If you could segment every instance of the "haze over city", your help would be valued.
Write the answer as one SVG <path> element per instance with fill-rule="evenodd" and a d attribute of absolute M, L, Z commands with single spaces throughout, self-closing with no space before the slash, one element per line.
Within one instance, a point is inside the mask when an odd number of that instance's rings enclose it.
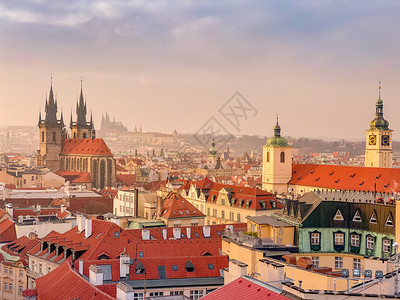
<path fill-rule="evenodd" d="M 378 95 L 378 81 L 382 81 L 382 97 L 386 116 L 394 130 L 393 139 L 400 139 L 400 120 L 395 116 L 400 107 L 398 78 L 400 74 L 398 37 L 400 2 L 394 1 L 345 1 L 255 1 L 249 2 L 205 1 L 116 1 L 82 1 L 71 3 L 55 1 L 3 1 L 0 5 L 0 92 L 0 125 L 36 125 L 39 108 L 43 109 L 44 101 L 49 90 L 51 73 L 58 101 L 67 120 L 79 94 L 81 76 L 89 110 L 93 110 L 95 127 L 99 127 L 101 116 L 106 110 L 130 129 L 141 125 L 145 131 L 178 132 L 196 132 L 237 90 L 257 109 L 257 115 L 241 125 L 240 134 L 271 136 L 276 113 L 280 115 L 283 134 L 298 137 L 356 138 L 362 139 L 374 112 L 374 105 Z"/>

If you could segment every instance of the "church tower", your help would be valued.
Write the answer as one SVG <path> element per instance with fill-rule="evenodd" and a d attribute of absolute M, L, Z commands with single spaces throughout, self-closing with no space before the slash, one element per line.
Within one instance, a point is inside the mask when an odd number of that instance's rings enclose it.
<path fill-rule="evenodd" d="M 61 114 L 60 119 L 57 119 L 57 114 L 58 108 L 57 101 L 54 97 L 51 81 L 51 86 L 49 96 L 49 98 L 46 97 L 45 112 L 45 119 L 43 120 L 41 116 L 41 112 L 39 112 L 39 118 L 38 125 L 40 132 L 40 145 L 37 158 L 37 166 L 47 167 L 53 172 L 54 172 L 60 169 L 60 155 L 62 148 L 62 144 L 66 137 L 66 133 L 62 111 Z"/>
<path fill-rule="evenodd" d="M 277 118 L 276 124 L 274 128 L 274 135 L 272 138 L 268 139 L 266 144 L 263 148 L 262 178 L 262 188 L 267 191 L 278 193 L 286 193 L 288 188 L 288 183 L 292 176 L 292 149 L 287 140 L 281 136 L 281 129 Z"/>
<path fill-rule="evenodd" d="M 209 149 L 208 155 L 207 156 L 207 160 L 209 164 L 216 164 L 218 159 L 218 155 L 217 150 L 215 146 L 215 140 L 213 135 L 212 139 L 211 146 Z"/>
<path fill-rule="evenodd" d="M 73 122 L 72 113 L 71 114 L 70 124 L 71 132 L 71 138 L 95 138 L 95 130 L 94 130 L 92 114 L 88 123 L 86 119 L 87 112 L 86 101 L 84 100 L 82 86 L 82 79 L 81 81 L 81 88 L 79 100 L 76 105 L 76 122 Z"/>
<path fill-rule="evenodd" d="M 365 166 L 369 167 L 392 168 L 393 162 L 392 135 L 392 131 L 389 127 L 389 122 L 383 118 L 383 102 L 380 95 L 381 86 L 379 82 L 379 96 L 376 102 L 376 108 L 375 119 L 371 121 L 370 127 L 366 132 L 366 141 L 365 162 Z"/>

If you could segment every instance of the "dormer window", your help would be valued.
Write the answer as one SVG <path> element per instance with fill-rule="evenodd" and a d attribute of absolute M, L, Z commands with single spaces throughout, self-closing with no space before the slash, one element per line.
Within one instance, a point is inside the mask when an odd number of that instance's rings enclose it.
<path fill-rule="evenodd" d="M 375 212 L 373 212 L 370 219 L 369 223 L 376 224 L 377 224 L 377 221 Z"/>
<path fill-rule="evenodd" d="M 344 219 L 342 214 L 340 210 L 338 209 L 333 219 L 335 221 L 343 221 Z"/>
<path fill-rule="evenodd" d="M 194 272 L 194 268 L 195 269 L 193 264 L 189 259 L 185 265 L 186 271 L 189 272 Z"/>
<path fill-rule="evenodd" d="M 385 223 L 385 226 L 389 226 L 392 227 L 393 225 L 393 223 L 391 215 L 389 214 Z"/>
<path fill-rule="evenodd" d="M 136 265 L 135 270 L 136 274 L 145 274 L 145 270 L 144 265 L 140 262 Z"/>
<path fill-rule="evenodd" d="M 362 222 L 361 216 L 359 211 L 356 211 L 356 212 L 352 220 L 354 222 Z"/>

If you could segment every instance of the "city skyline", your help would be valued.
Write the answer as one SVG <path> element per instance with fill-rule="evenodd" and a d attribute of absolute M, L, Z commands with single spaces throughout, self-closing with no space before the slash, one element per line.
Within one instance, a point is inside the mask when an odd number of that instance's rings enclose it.
<path fill-rule="evenodd" d="M 271 136 L 277 111 L 279 112 L 283 135 L 295 137 L 318 137 L 363 139 L 375 112 L 375 101 L 378 97 L 378 81 L 382 81 L 385 118 L 390 122 L 394 140 L 400 139 L 400 121 L 394 116 L 400 105 L 396 100 L 400 91 L 395 79 L 399 76 L 398 59 L 399 42 L 394 38 L 400 4 L 392 2 L 370 2 L 368 6 L 359 1 L 337 3 L 333 1 L 315 2 L 302 1 L 289 5 L 283 2 L 255 2 L 251 7 L 240 1 L 228 6 L 224 3 L 177 1 L 170 5 L 160 1 L 142 2 L 121 1 L 110 4 L 104 1 L 93 3 L 85 1 L 72 5 L 55 4 L 47 1 L 30 1 L 22 3 L 7 2 L 0 5 L 0 32 L 1 38 L 0 61 L 3 67 L 0 71 L 1 125 L 34 125 L 50 88 L 50 76 L 53 76 L 53 87 L 66 121 L 79 95 L 81 75 L 89 112 L 93 110 L 94 124 L 99 129 L 102 114 L 107 111 L 131 130 L 136 126 L 142 126 L 144 131 L 195 133 L 213 115 L 220 116 L 217 111 L 237 90 L 257 109 L 257 115 L 251 118 L 236 131 L 225 123 L 228 131 L 237 134 Z"/>

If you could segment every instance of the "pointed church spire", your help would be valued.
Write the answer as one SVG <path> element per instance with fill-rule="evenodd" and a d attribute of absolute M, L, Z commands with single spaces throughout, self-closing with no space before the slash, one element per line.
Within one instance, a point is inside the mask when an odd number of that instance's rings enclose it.
<path fill-rule="evenodd" d="M 41 114 L 41 110 L 39 107 L 39 116 L 38 123 L 39 125 L 42 121 Z"/>
<path fill-rule="evenodd" d="M 46 96 L 46 106 L 45 108 L 46 116 L 45 118 L 46 122 L 52 124 L 57 123 L 57 105 L 55 101 L 54 100 L 54 95 L 52 87 L 52 75 L 51 78 L 51 84 L 49 96 L 48 101 Z"/>
<path fill-rule="evenodd" d="M 86 105 L 83 94 L 83 81 L 81 76 L 81 89 L 79 98 L 79 102 L 77 102 L 77 124 L 80 125 L 86 125 L 86 115 L 87 111 L 86 109 Z"/>
<path fill-rule="evenodd" d="M 71 109 L 70 122 L 70 126 L 71 128 L 73 124 L 72 111 Z"/>

